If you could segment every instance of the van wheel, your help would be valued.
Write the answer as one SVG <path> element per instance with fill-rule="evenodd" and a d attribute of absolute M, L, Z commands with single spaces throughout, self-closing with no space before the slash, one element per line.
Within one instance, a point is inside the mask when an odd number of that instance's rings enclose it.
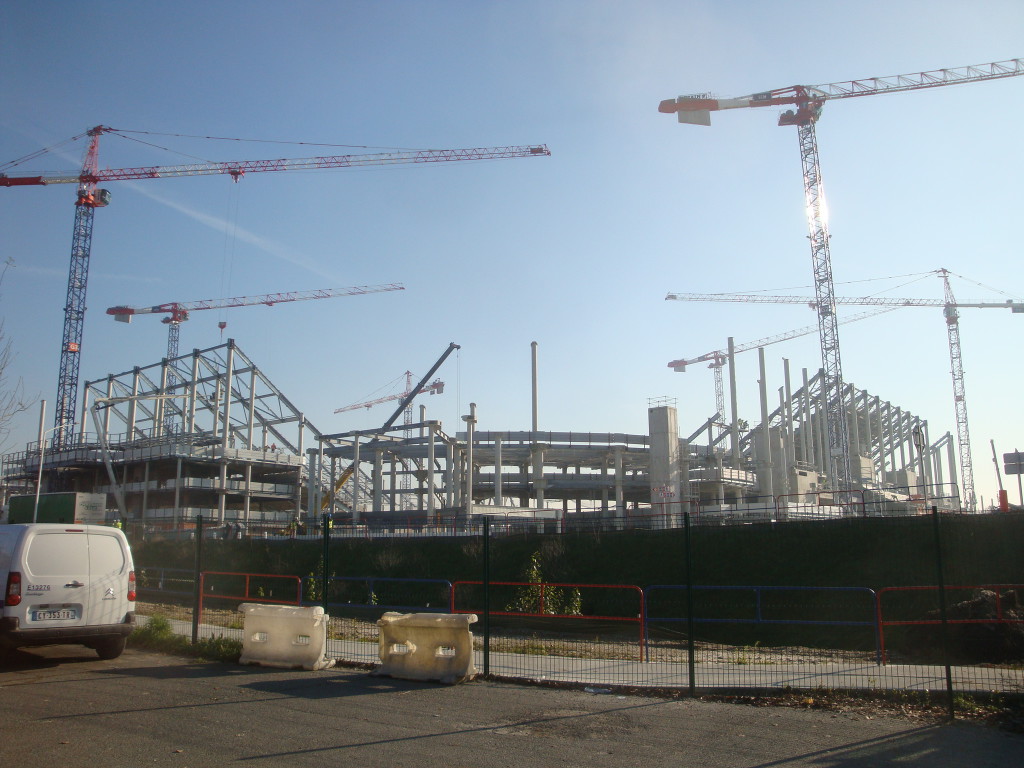
<path fill-rule="evenodd" d="M 117 659 L 125 650 L 127 638 L 122 636 L 102 640 L 95 645 L 95 649 L 100 659 L 107 660 Z"/>

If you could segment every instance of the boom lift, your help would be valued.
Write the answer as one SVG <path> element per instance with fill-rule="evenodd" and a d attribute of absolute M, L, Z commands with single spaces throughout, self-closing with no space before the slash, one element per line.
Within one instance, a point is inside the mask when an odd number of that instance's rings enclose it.
<path fill-rule="evenodd" d="M 835 489 L 847 489 L 850 483 L 849 437 L 844 413 L 842 373 L 828 230 L 824 214 L 824 198 L 815 128 L 826 101 L 1005 78 L 1024 74 L 1024 59 L 1013 59 L 988 64 L 810 86 L 792 86 L 730 99 L 716 99 L 709 94 L 687 95 L 662 101 L 658 112 L 676 114 L 680 123 L 710 126 L 710 112 L 727 109 L 781 106 L 794 107 L 781 113 L 778 125 L 797 127 L 805 193 L 815 292 L 814 304 L 818 317 L 825 394 L 831 465 L 830 481 Z"/>
<path fill-rule="evenodd" d="M 88 136 L 89 141 L 81 173 L 49 173 L 9 175 L 0 171 L 0 187 L 72 184 L 78 185 L 67 295 L 57 388 L 54 442 L 61 446 L 72 443 L 76 417 L 77 396 L 94 214 L 95 209 L 110 204 L 110 191 L 97 187 L 100 183 L 112 181 L 169 178 L 189 176 L 227 175 L 237 182 L 247 173 L 298 170 L 332 169 L 363 166 L 386 166 L 405 163 L 428 163 L 550 156 L 550 150 L 544 145 L 435 150 L 419 150 L 372 154 L 329 156 L 306 158 L 193 163 L 180 165 L 102 169 L 98 167 L 99 138 L 105 133 L 122 134 L 132 133 L 100 125 L 67 141 L 73 141 Z M 49 151 L 42 150 L 0 166 L 3 171 Z"/>

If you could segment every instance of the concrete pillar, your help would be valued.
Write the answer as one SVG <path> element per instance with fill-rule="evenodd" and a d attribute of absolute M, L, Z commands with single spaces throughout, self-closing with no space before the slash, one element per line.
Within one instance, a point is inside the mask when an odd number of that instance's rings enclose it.
<path fill-rule="evenodd" d="M 353 524 L 358 524 L 361 519 L 361 515 L 359 507 L 361 500 L 361 485 L 359 473 L 360 455 L 360 437 L 356 435 L 353 441 L 353 472 L 349 482 L 352 482 L 351 491 L 352 517 Z"/>
<path fill-rule="evenodd" d="M 624 478 L 623 467 L 623 450 L 622 446 L 614 446 L 613 450 L 615 475 L 614 477 L 615 489 L 615 505 L 616 517 L 620 519 L 624 518 L 625 511 L 623 482 Z"/>
<path fill-rule="evenodd" d="M 651 504 L 656 506 L 654 510 L 666 524 L 678 513 L 680 496 L 680 468 L 677 412 L 674 407 L 664 406 L 657 406 L 648 408 L 648 424 L 650 440 L 648 473 Z"/>
<path fill-rule="evenodd" d="M 502 440 L 500 436 L 496 436 L 493 441 L 495 459 L 494 468 L 494 504 L 499 507 L 503 505 L 503 484 L 502 461 Z"/>
<path fill-rule="evenodd" d="M 767 390 L 764 347 L 759 347 L 759 385 L 761 420 L 757 445 L 758 461 L 758 489 L 762 504 L 774 502 L 774 490 L 769 417 L 767 401 Z"/>
<path fill-rule="evenodd" d="M 730 421 L 732 460 L 732 466 L 740 470 L 740 453 L 738 419 L 738 401 L 736 381 L 735 358 L 735 347 L 733 337 L 728 337 L 728 354 L 730 397 L 730 406 L 731 410 Z"/>
<path fill-rule="evenodd" d="M 477 422 L 475 403 L 470 403 L 470 414 L 462 418 L 467 424 L 465 484 L 465 506 L 467 517 L 467 525 L 469 522 L 469 517 L 473 512 L 474 447 L 475 439 L 475 426 Z"/>
<path fill-rule="evenodd" d="M 534 495 L 536 508 L 541 509 L 545 506 L 544 456 L 546 445 L 539 443 L 535 443 L 532 447 L 532 463 L 531 480 L 534 490 Z"/>
<path fill-rule="evenodd" d="M 437 421 L 429 422 L 428 429 L 428 444 L 427 467 L 426 489 L 427 497 L 427 514 L 433 523 L 436 504 L 435 495 L 435 479 L 436 441 Z"/>

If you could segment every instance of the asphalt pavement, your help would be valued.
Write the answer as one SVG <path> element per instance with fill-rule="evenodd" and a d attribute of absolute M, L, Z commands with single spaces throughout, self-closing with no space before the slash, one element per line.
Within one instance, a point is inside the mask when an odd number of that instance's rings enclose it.
<path fill-rule="evenodd" d="M 572 690 L 481 681 L 448 686 L 369 676 L 365 671 L 339 668 L 313 672 L 210 663 L 134 650 L 113 661 L 99 661 L 94 652 L 73 645 L 14 652 L 0 667 L 0 752 L 6 765 L 73 768 L 134 768 L 145 766 L 184 768 L 351 765 L 369 768 L 455 768 L 660 765 L 741 768 L 788 766 L 859 768 L 893 766 L 1000 768 L 1024 764 L 1024 736 L 973 723 L 938 724 L 900 717 L 781 707 L 758 707 L 688 699 L 674 700 L 620 695 L 603 688 Z"/>

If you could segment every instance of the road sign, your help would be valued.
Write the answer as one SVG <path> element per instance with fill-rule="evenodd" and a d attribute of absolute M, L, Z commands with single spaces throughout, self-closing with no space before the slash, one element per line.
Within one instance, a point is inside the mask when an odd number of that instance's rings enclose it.
<path fill-rule="evenodd" d="M 1024 452 L 1016 451 L 1014 453 L 1003 453 L 1004 471 L 1007 474 L 1024 474 Z"/>

